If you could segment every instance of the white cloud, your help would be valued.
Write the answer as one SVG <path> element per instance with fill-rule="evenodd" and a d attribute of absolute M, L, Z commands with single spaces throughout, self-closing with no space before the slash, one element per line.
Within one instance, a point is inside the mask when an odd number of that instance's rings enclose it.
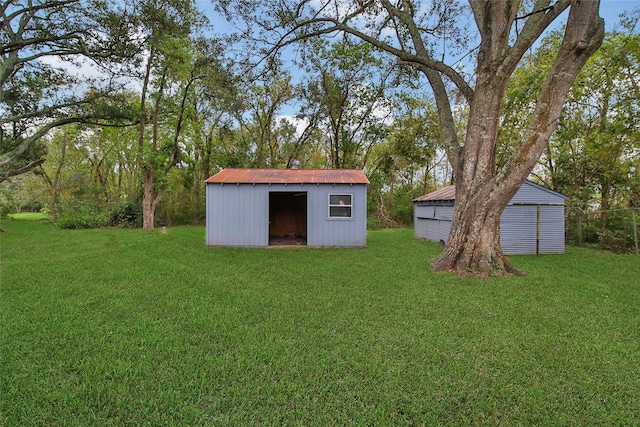
<path fill-rule="evenodd" d="M 309 120 L 305 117 L 301 117 L 293 115 L 280 115 L 276 120 L 277 124 L 282 121 L 286 121 L 295 126 L 296 130 L 296 136 L 300 137 L 309 124 Z"/>

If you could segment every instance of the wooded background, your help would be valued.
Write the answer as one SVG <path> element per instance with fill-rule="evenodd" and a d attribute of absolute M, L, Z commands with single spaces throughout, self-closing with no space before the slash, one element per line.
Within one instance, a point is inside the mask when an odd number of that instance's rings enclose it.
<path fill-rule="evenodd" d="M 452 182 L 452 169 L 447 159 L 435 101 L 429 89 L 415 77 L 415 70 L 348 35 L 304 39 L 303 43 L 277 50 L 269 42 L 250 53 L 243 47 L 242 30 L 221 32 L 218 22 L 210 22 L 196 4 L 184 0 L 125 2 L 114 4 L 47 0 L 38 4 L 4 1 L 2 28 L 2 65 L 0 69 L 0 207 L 2 214 L 36 210 L 47 212 L 61 227 L 142 226 L 145 208 L 155 213 L 146 227 L 204 223 L 204 180 L 225 167 L 287 168 L 296 158 L 303 168 L 362 168 L 369 179 L 369 222 L 371 227 L 410 226 L 413 198 Z M 625 12 L 605 35 L 604 42 L 583 68 L 570 91 L 559 124 L 530 178 L 567 196 L 568 239 L 573 242 L 599 244 L 622 252 L 634 249 L 629 219 L 612 211 L 640 207 L 640 59 L 639 10 Z M 502 105 L 496 159 L 498 168 L 504 166 L 526 128 L 536 98 L 562 37 L 561 28 L 552 29 L 527 53 L 509 83 Z M 468 107 L 461 101 L 454 110 L 459 137 L 463 141 Z M 470 42 L 460 39 L 458 52 L 441 52 L 463 58 Z M 461 59 L 460 68 L 473 66 Z"/>

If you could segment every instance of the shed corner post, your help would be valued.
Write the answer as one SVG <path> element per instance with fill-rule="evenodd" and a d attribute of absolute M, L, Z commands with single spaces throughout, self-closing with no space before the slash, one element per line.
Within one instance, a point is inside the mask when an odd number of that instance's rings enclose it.
<path fill-rule="evenodd" d="M 536 231 L 536 256 L 540 255 L 540 245 L 541 213 L 541 207 L 539 203 L 537 206 Z"/>

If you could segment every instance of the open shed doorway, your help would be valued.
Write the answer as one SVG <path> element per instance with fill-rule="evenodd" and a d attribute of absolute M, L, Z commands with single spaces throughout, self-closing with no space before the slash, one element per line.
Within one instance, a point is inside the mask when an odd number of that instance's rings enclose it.
<path fill-rule="evenodd" d="M 307 245 L 307 192 L 269 192 L 269 245 L 275 246 L 280 245 Z"/>

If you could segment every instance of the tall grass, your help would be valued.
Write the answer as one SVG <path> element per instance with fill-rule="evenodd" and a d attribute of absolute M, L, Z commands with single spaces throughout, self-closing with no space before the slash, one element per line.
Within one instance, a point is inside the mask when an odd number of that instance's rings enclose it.
<path fill-rule="evenodd" d="M 133 229 L 76 231 L 60 230 L 46 223 L 8 220 L 2 223 L 0 311 L 0 425 L 482 425 L 511 424 L 638 425 L 640 415 L 640 257 L 572 248 L 563 256 L 524 256 L 511 258 L 515 265 L 529 273 L 527 278 L 495 278 L 489 282 L 430 272 L 427 262 L 440 251 L 439 245 L 413 239 L 411 229 L 370 231 L 366 248 L 241 249 L 205 247 L 203 227 L 171 228 L 166 235 Z"/>

